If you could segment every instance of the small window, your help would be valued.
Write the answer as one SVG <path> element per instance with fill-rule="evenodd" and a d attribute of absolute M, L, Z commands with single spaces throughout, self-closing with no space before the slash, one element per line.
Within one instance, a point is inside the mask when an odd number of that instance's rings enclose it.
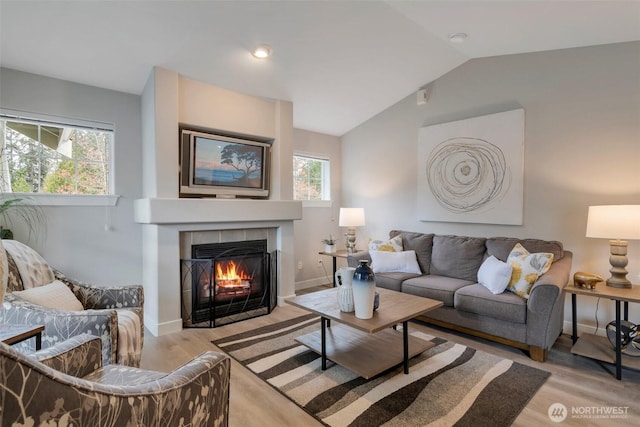
<path fill-rule="evenodd" d="M 310 157 L 307 156 L 295 155 L 293 160 L 294 188 L 294 200 L 318 201 L 330 200 L 330 164 L 329 160 Z"/>
<path fill-rule="evenodd" d="M 4 171 L 0 180 L 1 192 L 78 195 L 111 195 L 111 149 L 113 138 L 113 130 L 95 129 L 69 125 L 19 119 L 0 115 L 0 168 Z"/>

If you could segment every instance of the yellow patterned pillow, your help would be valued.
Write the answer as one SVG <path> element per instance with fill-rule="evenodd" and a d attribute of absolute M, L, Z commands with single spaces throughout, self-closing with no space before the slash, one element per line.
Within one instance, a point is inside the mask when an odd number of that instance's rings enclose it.
<path fill-rule="evenodd" d="M 507 289 L 524 298 L 528 299 L 531 288 L 540 275 L 548 271 L 553 261 L 553 253 L 530 253 L 519 243 L 514 246 L 506 261 L 513 267 L 511 279 L 507 287 Z"/>
<path fill-rule="evenodd" d="M 399 235 L 387 241 L 376 240 L 370 241 L 369 246 L 369 251 L 375 251 L 398 252 L 403 252 L 403 244 L 402 240 L 401 235 Z"/>

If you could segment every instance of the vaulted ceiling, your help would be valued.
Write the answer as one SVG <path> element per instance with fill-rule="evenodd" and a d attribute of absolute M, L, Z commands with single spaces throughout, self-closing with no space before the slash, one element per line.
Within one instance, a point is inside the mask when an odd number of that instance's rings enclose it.
<path fill-rule="evenodd" d="M 456 67 L 473 58 L 640 40 L 640 1 L 454 1 L 98 1 L 26 1 L 0 0 L 0 66 L 139 95 L 153 67 L 158 66 L 178 72 L 186 77 L 254 96 L 293 101 L 295 127 L 335 135 L 341 135 Z M 254 58 L 249 51 L 261 42 L 272 46 L 272 56 L 264 61 Z M 450 35 L 464 32 L 467 36 L 463 43 L 451 43 Z"/>

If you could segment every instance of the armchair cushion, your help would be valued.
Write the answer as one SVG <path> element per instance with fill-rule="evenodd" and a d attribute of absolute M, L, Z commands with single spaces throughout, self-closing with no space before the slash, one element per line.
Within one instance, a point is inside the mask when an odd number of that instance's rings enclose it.
<path fill-rule="evenodd" d="M 21 291 L 16 291 L 12 293 L 35 304 L 67 311 L 77 311 L 84 310 L 83 306 L 73 293 L 65 284 L 58 280 L 54 280 L 53 282 L 42 286 L 35 287 Z"/>
<path fill-rule="evenodd" d="M 3 240 L 4 247 L 11 255 L 19 272 L 23 290 L 53 282 L 54 278 L 53 271 L 45 260 L 34 250 L 28 246 L 20 242 L 13 240 Z"/>

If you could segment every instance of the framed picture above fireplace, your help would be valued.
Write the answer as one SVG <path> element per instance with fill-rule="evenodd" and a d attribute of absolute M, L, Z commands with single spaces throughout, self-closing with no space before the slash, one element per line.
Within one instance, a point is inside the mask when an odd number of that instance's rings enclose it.
<path fill-rule="evenodd" d="M 181 127 L 180 132 L 180 197 L 269 198 L 269 171 L 272 140 L 261 140 L 220 134 L 212 132 Z"/>

